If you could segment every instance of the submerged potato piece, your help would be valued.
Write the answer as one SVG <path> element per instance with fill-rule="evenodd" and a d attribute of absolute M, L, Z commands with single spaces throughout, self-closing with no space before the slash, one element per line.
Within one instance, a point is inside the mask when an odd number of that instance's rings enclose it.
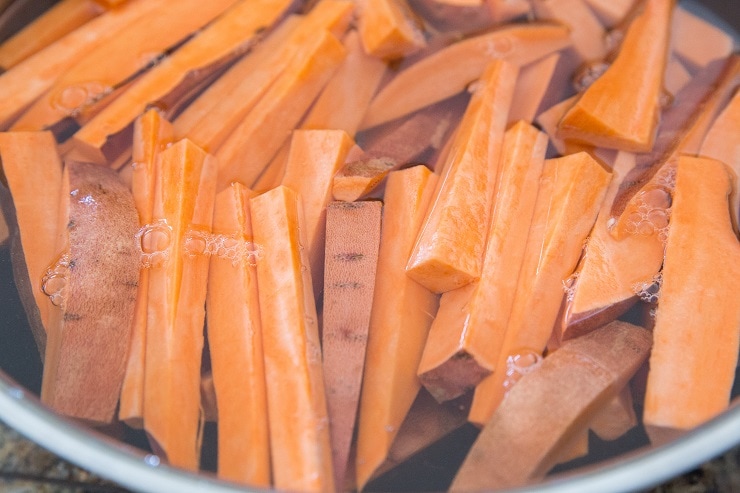
<path fill-rule="evenodd" d="M 660 116 L 660 99 L 663 88 L 663 78 L 670 45 L 670 23 L 674 0 L 646 0 L 642 11 L 629 26 L 616 58 L 607 70 L 590 85 L 559 123 L 559 137 L 596 146 L 638 152 L 647 152 L 652 148 Z"/>
<path fill-rule="evenodd" d="M 41 396 L 43 402 L 59 413 L 96 423 L 110 423 L 114 416 L 124 375 L 130 330 L 135 304 L 138 277 L 139 255 L 134 239 L 139 228 L 137 212 L 130 192 L 113 170 L 86 163 L 69 162 L 65 167 L 62 188 L 58 246 L 62 256 L 47 271 L 43 287 L 54 305 L 48 332 Z"/>
<path fill-rule="evenodd" d="M 728 408 L 734 378 L 740 341 L 740 302 L 727 294 L 732 292 L 740 275 L 740 246 L 732 228 L 727 199 L 733 186 L 726 165 L 713 159 L 682 156 L 678 160 L 671 217 L 662 272 L 663 280 L 655 320 L 654 347 L 650 360 L 643 420 L 652 442 L 658 442 L 703 423 Z"/>
<path fill-rule="evenodd" d="M 539 367 L 525 375 L 507 394 L 501 405 L 481 432 L 457 474 L 451 487 L 451 491 L 475 491 L 520 486 L 544 476 L 559 456 L 559 451 L 587 427 L 596 410 L 616 396 L 648 356 L 651 345 L 651 333 L 643 328 L 623 322 L 615 321 L 581 338 L 570 341 L 542 361 Z"/>
<path fill-rule="evenodd" d="M 361 0 L 358 27 L 364 49 L 369 54 L 378 58 L 393 59 L 406 56 L 425 47 L 426 43 L 421 24 L 407 4 L 405 0 Z"/>

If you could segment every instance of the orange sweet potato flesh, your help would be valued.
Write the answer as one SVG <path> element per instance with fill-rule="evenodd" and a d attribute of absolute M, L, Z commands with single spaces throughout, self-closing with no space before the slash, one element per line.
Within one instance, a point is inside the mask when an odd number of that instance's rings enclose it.
<path fill-rule="evenodd" d="M 643 420 L 651 440 L 659 443 L 667 437 L 699 425 L 725 410 L 729 404 L 740 343 L 740 309 L 736 303 L 724 302 L 740 274 L 740 246 L 733 230 L 728 205 L 728 197 L 733 185 L 726 165 L 713 159 L 682 156 L 677 159 L 676 183 L 662 275 L 663 279 L 654 328 L 654 346 L 650 360 Z"/>
<path fill-rule="evenodd" d="M 196 0 L 186 0 L 160 6 L 127 27 L 126 34 L 99 45 L 62 74 L 50 89 L 34 102 L 15 123 L 12 128 L 18 130 L 40 130 L 50 128 L 65 118 L 75 120 L 82 111 L 98 104 L 116 89 L 159 60 L 165 53 L 199 28 L 227 10 L 236 0 L 223 0 L 211 1 L 205 4 Z M 189 15 L 197 8 L 199 16 Z"/>
<path fill-rule="evenodd" d="M 21 113 L 29 105 L 49 88 L 61 74 L 87 53 L 116 36 L 139 18 L 153 11 L 159 6 L 165 4 L 168 0 L 135 0 L 128 3 L 122 8 L 107 12 L 94 19 L 28 58 L 0 76 L 0 91 L 6 94 L 14 94 L 13 98 L 0 108 L 0 128 L 7 128 Z M 32 80 L 33 84 L 28 83 Z"/>
<path fill-rule="evenodd" d="M 222 185 L 231 181 L 239 181 L 251 187 L 279 150 L 289 132 L 296 127 L 301 118 L 344 59 L 346 51 L 340 41 L 331 33 L 325 30 L 314 35 L 300 50 L 282 74 L 247 115 L 218 150 L 220 181 Z"/>
<path fill-rule="evenodd" d="M 648 356 L 651 344 L 651 333 L 640 327 L 617 321 L 603 327 L 583 337 L 571 341 L 545 359 L 538 368 L 523 377 L 517 385 L 511 389 L 499 408 L 481 432 L 452 483 L 450 491 L 469 491 L 520 486 L 541 478 L 552 466 L 559 449 L 586 427 L 596 408 L 615 397 Z"/>
<path fill-rule="evenodd" d="M 503 340 L 514 297 L 537 195 L 538 184 L 544 163 L 547 137 L 529 124 L 520 122 L 505 133 L 498 186 L 489 226 L 488 237 L 480 279 L 464 287 L 444 293 L 441 298 L 440 307 L 429 334 L 418 370 L 422 383 L 437 400 L 444 401 L 460 396 L 474 386 L 494 369 Z"/>
<path fill-rule="evenodd" d="M 218 476 L 224 479 L 254 486 L 268 487 L 270 483 L 270 455 L 265 372 L 255 263 L 260 261 L 259 251 L 253 243 L 249 200 L 253 193 L 241 184 L 235 183 L 217 194 L 214 207 L 213 229 L 214 237 L 209 269 L 206 307 L 207 319 L 207 333 L 218 414 Z"/>
<path fill-rule="evenodd" d="M 735 48 L 735 41 L 732 36 L 698 16 L 679 6 L 675 10 L 672 25 L 672 48 L 675 55 L 693 71 L 697 71 L 717 59 L 725 58 L 731 55 Z"/>
<path fill-rule="evenodd" d="M 304 217 L 303 227 L 306 238 L 305 246 L 309 261 L 315 295 L 320 298 L 322 291 L 326 230 L 326 207 L 331 200 L 331 179 L 344 162 L 347 154 L 354 144 L 353 140 L 342 130 L 295 130 L 292 136 L 290 149 L 282 184 L 290 188 L 299 195 L 302 205 Z"/>
<path fill-rule="evenodd" d="M 587 153 L 582 152 L 546 161 L 541 181 L 516 293 L 503 344 L 494 371 L 476 387 L 469 418 L 475 424 L 485 424 L 503 399 L 506 390 L 516 383 L 517 376 L 526 371 L 528 364 L 538 360 L 547 344 L 556 321 L 563 297 L 563 282 L 573 273 L 581 254 L 583 243 L 593 225 L 610 179 L 612 175 Z"/>
<path fill-rule="evenodd" d="M 302 207 L 299 196 L 287 187 L 280 186 L 250 200 L 254 240 L 264 253 L 257 263 L 257 270 L 266 377 L 267 381 L 278 385 L 267 385 L 268 410 L 274 487 L 281 490 L 327 492 L 334 491 L 332 459 L 317 319 L 308 260 L 305 249 L 300 247 L 308 242 L 303 228 Z"/>
<path fill-rule="evenodd" d="M 61 188 L 57 246 L 60 257 L 49 269 L 44 277 L 43 286 L 53 305 L 50 312 L 41 394 L 41 401 L 61 414 L 98 424 L 110 423 L 114 418 L 125 369 L 130 329 L 135 306 L 139 255 L 133 240 L 139 226 L 132 194 L 113 170 L 86 163 L 66 162 Z"/>
<path fill-rule="evenodd" d="M 148 316 L 147 321 L 144 394 L 144 430 L 172 466 L 195 471 L 199 465 L 201 416 L 200 403 L 201 358 L 203 343 L 204 308 L 208 273 L 208 259 L 204 254 L 204 235 L 211 232 L 217 168 L 213 158 L 187 140 L 180 140 L 158 155 L 152 225 L 142 235 L 141 242 L 148 252 L 149 271 Z"/>
<path fill-rule="evenodd" d="M 132 193 L 138 214 L 140 227 L 144 227 L 153 222 L 154 191 L 157 155 L 173 142 L 173 128 L 156 109 L 151 109 L 137 119 L 134 128 L 134 136 L 132 148 Z M 138 428 L 143 426 L 143 411 L 147 321 L 148 313 L 149 269 L 141 268 L 139 274 L 139 284 L 130 340 L 126 371 L 122 387 L 119 409 L 119 418 L 131 426 Z"/>
<path fill-rule="evenodd" d="M 586 2 L 595 12 L 606 28 L 611 28 L 616 26 L 625 19 L 637 0 L 586 0 Z"/>
<path fill-rule="evenodd" d="M 38 17 L 21 31 L 0 45 L 0 67 L 7 70 L 97 16 L 105 11 L 97 2 L 90 0 L 62 0 Z"/>
<path fill-rule="evenodd" d="M 492 203 L 498 172 L 504 130 L 518 72 L 518 67 L 509 62 L 496 59 L 486 70 L 479 82 L 479 86 L 469 104 L 459 128 L 434 201 L 425 220 L 407 266 L 407 274 L 415 280 L 432 291 L 440 293 L 461 287 L 479 278 L 481 270 Z"/>
<path fill-rule="evenodd" d="M 597 61 L 603 59 L 607 53 L 606 38 L 606 32 L 598 19 L 591 9 L 586 5 L 585 0 L 535 0 L 532 4 L 535 15 L 538 19 L 556 21 L 562 23 L 570 28 L 573 45 L 571 49 L 576 53 L 581 62 Z"/>
<path fill-rule="evenodd" d="M 297 56 L 301 56 L 301 49 L 317 33 L 325 29 L 340 36 L 344 31 L 350 19 L 351 3 L 343 0 L 330 0 L 321 2 L 305 16 L 290 16 L 284 21 L 264 40 L 209 87 L 177 117 L 174 124 L 180 137 L 186 136 L 210 152 L 215 152 L 263 96 L 278 77 L 287 70 L 292 60 Z"/>
<path fill-rule="evenodd" d="M 622 436 L 638 424 L 637 417 L 634 408 L 632 393 L 629 385 L 626 385 L 619 393 L 619 394 L 607 403 L 601 409 L 597 411 L 589 426 L 597 436 L 603 440 L 615 440 Z"/>
<path fill-rule="evenodd" d="M 740 231 L 740 227 L 738 223 L 738 214 L 740 214 L 740 190 L 738 190 L 738 177 L 740 177 L 740 141 L 737 137 L 737 132 L 740 127 L 740 91 L 736 91 L 730 102 L 717 117 L 708 132 L 701 146 L 699 153 L 700 155 L 713 158 L 723 162 L 733 170 L 735 176 L 730 205 L 731 215 L 735 231 Z"/>
<path fill-rule="evenodd" d="M 437 309 L 438 299 L 435 295 L 406 276 L 405 264 L 435 188 L 436 176 L 424 166 L 415 166 L 407 169 L 390 173 L 385 193 L 382 233 L 367 348 L 358 422 L 356 473 L 357 486 L 361 489 L 385 460 L 393 441 L 421 386 L 416 374 L 425 339 Z"/>
<path fill-rule="evenodd" d="M 350 451 L 357 415 L 373 298 L 380 240 L 382 204 L 378 201 L 330 202 L 326 209 L 326 236 L 323 309 L 322 316 L 322 345 L 324 378 L 331 435 L 335 480 L 335 484 L 344 485 L 347 474 Z"/>
<path fill-rule="evenodd" d="M 362 0 L 359 4 L 358 29 L 364 49 L 371 56 L 386 59 L 395 59 L 410 55 L 426 46 L 426 41 L 421 24 L 405 0 Z"/>
<path fill-rule="evenodd" d="M 638 152 L 646 152 L 652 148 L 660 115 L 660 99 L 664 72 L 667 61 L 670 43 L 670 24 L 674 0 L 645 0 L 642 11 L 632 22 L 626 32 L 617 56 L 608 69 L 582 93 L 575 105 L 565 115 L 559 125 L 560 138 L 575 140 L 595 146 Z"/>
<path fill-rule="evenodd" d="M 0 133 L 0 156 L 5 184 L 12 199 L 12 209 L 3 197 L 4 212 L 12 229 L 11 249 L 13 258 L 13 274 L 37 345 L 42 355 L 45 351 L 46 331 L 49 326 L 51 305 L 42 288 L 42 279 L 47 269 L 58 254 L 56 244 L 58 221 L 57 197 L 61 195 L 62 179 L 62 164 L 57 153 L 56 144 L 51 134 L 47 132 L 31 133 Z M 51 202 L 46 207 L 39 207 L 38 190 L 45 190 Z"/>
<path fill-rule="evenodd" d="M 525 66 L 521 69 L 515 90 L 508 119 L 509 125 L 522 120 L 530 123 L 534 121 L 544 97 L 550 84 L 554 83 L 553 76 L 556 66 L 560 58 L 560 53 L 554 53 Z"/>
<path fill-rule="evenodd" d="M 238 53 L 253 44 L 259 32 L 270 27 L 283 16 L 291 4 L 290 0 L 270 0 L 250 1 L 240 0 L 216 20 L 207 26 L 171 55 L 143 75 L 127 90 L 73 135 L 73 148 L 77 154 L 100 164 L 115 160 L 124 150 L 118 141 L 127 133 L 136 117 L 152 103 L 165 101 L 167 96 L 181 92 L 186 92 L 207 77 L 211 71 L 206 69 L 228 62 Z"/>
<path fill-rule="evenodd" d="M 473 81 L 481 77 L 487 65 L 494 59 L 501 59 L 522 66 L 568 46 L 570 42 L 567 28 L 558 25 L 532 23 L 506 26 L 453 44 L 422 59 L 401 72 L 375 96 L 364 118 L 362 128 L 368 128 L 394 119 L 462 92 Z"/>

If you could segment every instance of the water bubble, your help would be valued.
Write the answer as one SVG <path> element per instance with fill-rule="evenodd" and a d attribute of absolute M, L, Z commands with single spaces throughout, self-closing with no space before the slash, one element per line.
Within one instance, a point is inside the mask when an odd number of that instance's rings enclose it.
<path fill-rule="evenodd" d="M 185 233 L 184 244 L 184 251 L 186 256 L 193 257 L 205 255 L 207 256 L 211 254 L 209 250 L 209 232 L 198 229 L 190 229 Z"/>
<path fill-rule="evenodd" d="M 533 371 L 539 367 L 543 359 L 540 353 L 529 349 L 525 349 L 507 356 L 505 378 L 503 385 L 506 393 L 525 375 Z"/>
<path fill-rule="evenodd" d="M 386 432 L 391 433 L 395 432 L 396 428 L 394 426 L 390 425 L 385 425 L 384 429 L 385 429 Z"/>
<path fill-rule="evenodd" d="M 161 461 L 160 460 L 159 456 L 158 456 L 154 454 L 148 454 L 144 457 L 144 461 L 148 466 L 155 467 L 159 466 Z"/>
<path fill-rule="evenodd" d="M 492 58 L 499 58 L 504 56 L 509 53 L 513 50 L 514 44 L 511 38 L 506 36 L 502 36 L 488 41 L 486 45 L 485 51 L 488 56 Z"/>
<path fill-rule="evenodd" d="M 61 307 L 65 301 L 71 260 L 69 254 L 65 253 L 58 258 L 55 262 L 48 267 L 45 274 L 42 279 L 42 284 L 41 288 L 43 293 L 48 296 L 51 302 L 54 306 Z"/>
<path fill-rule="evenodd" d="M 642 301 L 648 303 L 657 303 L 660 296 L 660 289 L 662 285 L 663 278 L 662 277 L 662 273 L 658 272 L 651 280 L 645 282 L 641 282 L 633 284 L 632 289 L 635 294 L 639 296 Z"/>
<path fill-rule="evenodd" d="M 573 301 L 575 293 L 577 281 L 579 274 L 580 273 L 576 272 L 569 276 L 569 277 L 562 281 L 563 288 L 566 294 L 566 298 L 568 302 Z"/>
<path fill-rule="evenodd" d="M 584 64 L 575 74 L 573 78 L 573 83 L 574 89 L 578 92 L 583 92 L 605 73 L 611 64 L 601 61 L 596 61 Z"/>
<path fill-rule="evenodd" d="M 163 265 L 169 257 L 169 252 L 171 248 L 173 231 L 164 219 L 145 225 L 136 233 L 136 242 L 140 250 L 141 265 L 144 269 Z"/>
<path fill-rule="evenodd" d="M 55 92 L 52 97 L 51 102 L 51 106 L 68 114 L 73 115 L 78 112 L 84 107 L 92 104 L 110 92 L 113 88 L 100 82 L 84 82 L 65 87 Z"/>
<path fill-rule="evenodd" d="M 670 193 L 666 188 L 661 185 L 652 187 L 637 194 L 633 204 L 632 210 L 627 217 L 627 224 L 626 229 L 628 233 L 637 235 L 648 236 L 658 234 L 668 228 L 670 212 L 670 207 L 672 204 L 672 198 Z"/>

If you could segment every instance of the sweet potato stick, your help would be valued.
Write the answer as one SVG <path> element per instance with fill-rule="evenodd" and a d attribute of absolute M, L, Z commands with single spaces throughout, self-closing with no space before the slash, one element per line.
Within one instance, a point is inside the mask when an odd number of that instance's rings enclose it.
<path fill-rule="evenodd" d="M 571 341 L 545 359 L 540 366 L 521 378 L 520 382 L 510 390 L 506 398 L 478 437 L 451 485 L 451 491 L 467 491 L 522 486 L 533 480 L 540 479 L 552 466 L 559 449 L 571 438 L 586 427 L 595 407 L 615 397 L 648 356 L 651 344 L 651 333 L 645 329 L 622 322 L 614 322 L 586 336 Z"/>
<path fill-rule="evenodd" d="M 670 26 L 674 0 L 645 0 L 643 10 L 632 22 L 628 28 L 616 58 L 605 72 L 584 91 L 576 103 L 565 115 L 559 124 L 559 134 L 561 138 L 576 140 L 595 146 L 637 152 L 645 152 L 652 149 L 660 116 L 660 99 L 665 68 L 668 57 L 670 42 Z"/>
<path fill-rule="evenodd" d="M 262 30 L 269 28 L 284 14 L 291 4 L 291 0 L 241 0 L 163 61 L 144 74 L 124 93 L 88 122 L 72 137 L 75 152 L 87 159 L 100 164 L 115 160 L 123 151 L 118 142 L 130 127 L 135 118 L 151 103 L 159 102 L 164 105 L 168 96 L 175 97 L 191 90 L 211 74 L 214 68 L 231 61 L 237 54 L 241 54 L 253 44 Z"/>
<path fill-rule="evenodd" d="M 330 492 L 334 490 L 331 449 L 316 311 L 306 250 L 302 247 L 307 241 L 303 225 L 301 198 L 287 187 L 280 186 L 250 200 L 254 240 L 264 254 L 256 261 L 266 374 L 268 410 L 274 487 L 286 491 Z"/>
<path fill-rule="evenodd" d="M 734 228 L 736 232 L 740 231 L 740 226 L 738 222 L 738 215 L 740 211 L 740 163 L 740 141 L 737 137 L 738 129 L 740 129 L 740 92 L 736 92 L 730 102 L 717 117 L 708 132 L 701 146 L 699 154 L 703 156 L 714 158 L 727 164 L 733 171 L 735 176 L 733 190 L 731 194 L 730 210 Z"/>
<path fill-rule="evenodd" d="M 714 60 L 728 57 L 733 53 L 735 44 L 733 36 L 727 33 L 698 16 L 677 5 L 674 11 L 672 23 L 672 47 L 674 54 L 694 72 L 705 67 Z"/>
<path fill-rule="evenodd" d="M 482 425 L 487 422 L 502 400 L 505 393 L 528 368 L 539 360 L 553 330 L 563 298 L 563 282 L 571 275 L 580 257 L 584 241 L 592 228 L 611 176 L 604 168 L 587 153 L 582 152 L 560 158 L 546 161 L 536 205 L 513 306 L 501 351 L 493 373 L 481 382 L 476 388 L 469 418 L 474 423 Z"/>
<path fill-rule="evenodd" d="M 200 398 L 201 359 L 203 344 L 204 309 L 208 271 L 208 259 L 205 254 L 206 238 L 211 229 L 217 168 L 213 158 L 187 140 L 181 140 L 159 153 L 152 224 L 141 232 L 141 241 L 145 251 L 152 252 L 144 257 L 150 265 L 144 389 L 144 429 L 156 447 L 162 450 L 170 465 L 196 471 L 199 465 L 201 423 Z"/>
<path fill-rule="evenodd" d="M 581 62 L 599 61 L 603 59 L 607 53 L 606 38 L 606 32 L 597 17 L 585 3 L 585 0 L 536 0 L 532 3 L 535 15 L 539 19 L 560 22 L 569 27 L 571 31 L 571 38 L 573 42 L 572 50 L 577 54 Z"/>
<path fill-rule="evenodd" d="M 140 227 L 145 227 L 153 222 L 154 190 L 157 157 L 173 140 L 173 128 L 156 109 L 151 109 L 137 119 L 134 128 L 134 136 L 132 150 L 132 192 L 138 214 Z M 143 412 L 146 340 L 148 309 L 149 268 L 141 268 L 139 272 L 139 284 L 130 341 L 126 371 L 122 387 L 119 409 L 119 419 L 136 428 L 143 427 Z"/>
<path fill-rule="evenodd" d="M 362 0 L 359 4 L 358 29 L 365 52 L 372 56 L 384 59 L 398 59 L 409 55 L 425 47 L 426 41 L 421 24 L 405 0 Z"/>
<path fill-rule="evenodd" d="M 324 377 L 331 434 L 335 481 L 337 485 L 345 484 L 350 448 L 356 421 L 366 350 L 376 273 L 381 229 L 381 203 L 377 201 L 359 202 L 331 202 L 326 209 L 326 236 L 322 330 L 322 342 Z"/>
<path fill-rule="evenodd" d="M 422 286 L 408 278 L 404 268 L 425 212 L 434 192 L 436 176 L 423 166 L 414 167 L 390 173 L 386 187 L 381 240 L 362 388 L 358 425 L 356 472 L 357 487 L 362 489 L 374 472 L 385 460 L 392 443 L 420 387 L 416 372 L 428 331 L 437 309 L 438 298 Z"/>
<path fill-rule="evenodd" d="M 142 17 L 126 28 L 126 36 L 118 37 L 98 46 L 78 61 L 56 80 L 53 86 L 30 106 L 11 128 L 17 130 L 30 130 L 55 129 L 56 124 L 65 119 L 76 120 L 80 113 L 92 107 L 104 104 L 101 100 L 115 95 L 114 90 L 165 56 L 166 52 L 230 7 L 237 0 L 215 0 L 204 4 L 196 0 L 182 0 L 172 4 L 166 4 Z M 190 14 L 196 9 L 199 13 L 198 17 Z"/>
<path fill-rule="evenodd" d="M 178 135 L 188 137 L 211 152 L 215 152 L 267 91 L 272 83 L 281 75 L 306 43 L 317 33 L 325 29 L 340 36 L 345 30 L 351 14 L 351 3 L 343 0 L 326 0 L 321 2 L 305 16 L 291 16 L 284 21 L 261 43 L 208 88 L 174 121 Z"/>
<path fill-rule="evenodd" d="M 713 159 L 682 156 L 677 159 L 676 182 L 662 274 L 663 278 L 655 321 L 653 350 L 651 354 L 643 420 L 652 442 L 658 443 L 683 431 L 699 425 L 725 410 L 729 404 L 740 343 L 740 306 L 725 297 L 740 275 L 740 246 L 732 228 L 728 205 L 728 198 L 732 185 L 727 166 Z"/>
<path fill-rule="evenodd" d="M 59 2 L 37 18 L 30 24 L 0 45 L 0 67 L 6 71 L 37 52 L 106 11 L 99 3 L 93 0 L 64 0 Z"/>
<path fill-rule="evenodd" d="M 326 206 L 331 200 L 331 178 L 343 163 L 347 154 L 354 144 L 353 140 L 342 130 L 295 130 L 292 135 L 290 153 L 287 160 L 286 172 L 281 183 L 290 188 L 298 194 L 302 203 L 304 218 L 303 228 L 306 239 L 305 245 L 312 275 L 314 292 L 317 298 L 321 297 L 324 265 L 324 251 L 326 224 Z"/>
<path fill-rule="evenodd" d="M 610 28 L 614 27 L 624 20 L 637 0 L 585 0 L 589 6 L 597 15 L 606 28 Z"/>
<path fill-rule="evenodd" d="M 62 180 L 56 245 L 61 255 L 49 268 L 44 276 L 42 288 L 54 306 L 50 310 L 41 393 L 42 402 L 58 413 L 92 423 L 107 424 L 114 418 L 125 370 L 130 328 L 135 306 L 139 256 L 134 240 L 138 226 L 137 214 L 131 193 L 115 171 L 88 163 L 66 162 Z"/>
<path fill-rule="evenodd" d="M 166 4 L 168 0 L 133 0 L 123 7 L 103 14 L 65 36 L 13 67 L 13 69 L 0 75 L 0 92 L 14 95 L 0 107 L 0 128 L 7 128 L 21 113 L 29 105 L 52 85 L 58 77 L 85 54 L 116 36 L 137 19 L 148 14 L 161 5 Z"/>
<path fill-rule="evenodd" d="M 339 40 L 327 30 L 315 34 L 300 50 L 282 74 L 247 115 L 218 150 L 220 181 L 222 185 L 236 180 L 248 185 L 253 184 L 277 152 L 291 130 L 296 127 L 299 121 L 345 57 L 346 51 Z"/>
<path fill-rule="evenodd" d="M 663 245 L 647 236 L 635 235 L 619 240 L 614 239 L 608 228 L 612 201 L 626 176 L 635 165 L 635 155 L 630 153 L 620 152 L 614 164 L 611 182 L 593 229 L 584 250 L 583 258 L 568 288 L 562 324 L 555 329 L 557 340 L 564 340 L 582 335 L 615 319 L 628 310 L 637 300 L 643 285 L 650 286 L 653 281 L 652 276 L 661 268 Z M 648 252 L 648 254 L 636 256 L 633 252 Z M 660 226 L 668 226 L 665 220 Z"/>
<path fill-rule="evenodd" d="M 56 244 L 59 211 L 56 207 L 62 186 L 62 164 L 57 153 L 56 144 L 51 134 L 47 132 L 34 133 L 0 133 L 0 156 L 3 174 L 12 199 L 12 214 L 9 203 L 3 198 L 3 207 L 11 225 L 15 223 L 12 233 L 13 274 L 40 353 L 44 354 L 51 306 L 49 299 L 42 289 L 41 281 L 47 269 L 57 255 Z M 43 190 L 50 202 L 43 207 L 39 207 L 39 190 Z"/>
<path fill-rule="evenodd" d="M 637 425 L 638 423 L 633 404 L 633 399 L 630 386 L 626 385 L 617 396 L 612 399 L 597 411 L 589 426 L 597 436 L 603 440 L 616 440 Z"/>
<path fill-rule="evenodd" d="M 213 239 L 207 289 L 207 332 L 218 413 L 218 475 L 222 478 L 253 486 L 270 487 L 270 455 L 265 373 L 255 263 L 259 261 L 260 252 L 252 240 L 251 219 L 248 200 L 254 194 L 241 184 L 235 183 L 217 194 L 214 208 Z"/>
<path fill-rule="evenodd" d="M 508 62 L 496 59 L 485 71 L 460 125 L 437 196 L 427 216 L 407 266 L 408 275 L 432 291 L 439 293 L 461 287 L 475 280 L 480 276 L 491 209 L 499 166 L 499 159 L 507 117 L 519 68 Z"/>
<path fill-rule="evenodd" d="M 504 139 L 498 187 L 493 207 L 480 279 L 464 287 L 443 293 L 439 310 L 430 330 L 418 371 L 423 385 L 439 401 L 446 401 L 461 395 L 476 385 L 494 369 L 502 343 L 514 298 L 537 195 L 538 184 L 544 163 L 547 137 L 530 125 L 520 122 L 506 132 Z"/>
<path fill-rule="evenodd" d="M 552 78 L 561 53 L 554 53 L 521 68 L 516 86 L 508 119 L 509 125 L 521 120 L 532 123 L 547 91 L 548 86 L 554 82 Z"/>
<path fill-rule="evenodd" d="M 424 58 L 401 72 L 375 96 L 363 120 L 362 128 L 368 128 L 395 119 L 464 91 L 467 86 L 482 75 L 487 65 L 497 58 L 522 66 L 570 45 L 568 30 L 562 26 L 532 23 L 505 27 L 455 43 Z"/>

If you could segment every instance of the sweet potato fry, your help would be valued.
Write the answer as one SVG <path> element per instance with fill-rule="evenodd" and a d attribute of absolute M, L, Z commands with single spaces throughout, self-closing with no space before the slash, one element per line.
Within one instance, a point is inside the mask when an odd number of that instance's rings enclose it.
<path fill-rule="evenodd" d="M 674 11 L 671 29 L 672 33 L 672 46 L 674 54 L 694 72 L 708 65 L 711 61 L 728 57 L 732 54 L 735 48 L 735 41 L 732 36 L 698 16 L 677 5 Z"/>
<path fill-rule="evenodd" d="M 415 167 L 390 173 L 386 187 L 380 248 L 362 388 L 358 425 L 356 471 L 357 486 L 361 489 L 386 458 L 394 439 L 420 387 L 416 372 L 428 331 L 437 309 L 438 300 L 436 296 L 406 276 L 405 264 L 435 188 L 436 176 L 424 166 Z"/>
<path fill-rule="evenodd" d="M 481 78 L 479 87 L 471 100 L 461 123 L 437 195 L 425 221 L 407 266 L 408 275 L 432 291 L 439 293 L 461 287 L 477 279 L 480 275 L 492 202 L 499 168 L 499 160 L 507 117 L 519 68 L 509 62 L 498 60 L 491 63 Z"/>
<path fill-rule="evenodd" d="M 375 281 L 381 230 L 381 216 L 382 204 L 378 201 L 358 202 L 330 202 L 326 209 L 326 235 L 323 312 L 322 321 L 322 345 L 325 385 L 334 464 L 335 484 L 344 485 L 360 396 Z"/>
<path fill-rule="evenodd" d="M 450 491 L 469 491 L 519 486 L 540 478 L 552 467 L 559 448 L 568 443 L 569 439 L 587 427 L 595 407 L 615 397 L 648 356 L 652 342 L 650 332 L 640 327 L 616 321 L 582 338 L 574 339 L 544 359 L 539 367 L 521 378 L 520 382 L 508 392 L 507 397 L 481 432 L 457 474 Z"/>
<path fill-rule="evenodd" d="M 37 345 L 41 354 L 45 353 L 46 331 L 49 326 L 51 305 L 47 296 L 43 291 L 41 281 L 46 270 L 58 254 L 56 243 L 59 211 L 55 206 L 61 193 L 62 181 L 62 164 L 57 152 L 55 140 L 50 133 L 0 133 L 0 161 L 6 185 L 12 199 L 12 208 L 3 192 L 3 205 L 5 216 L 13 227 L 11 245 L 14 280 L 18 288 Z M 48 206 L 38 207 L 38 190 L 44 190 L 50 200 Z"/>
<path fill-rule="evenodd" d="M 430 55 L 401 72 L 375 96 L 363 120 L 362 128 L 368 128 L 394 119 L 462 92 L 473 81 L 479 78 L 492 60 L 501 59 L 522 66 L 568 46 L 570 42 L 567 28 L 562 26 L 533 23 L 507 26 L 453 44 Z"/>
<path fill-rule="evenodd" d="M 156 109 L 151 109 L 137 119 L 134 128 L 134 137 L 132 149 L 133 163 L 130 167 L 132 171 L 132 193 L 138 214 L 140 227 L 145 227 L 153 222 L 154 194 L 157 155 L 173 142 L 173 128 Z M 142 428 L 145 372 L 146 338 L 148 309 L 149 269 L 141 268 L 139 274 L 139 283 L 135 310 L 131 332 L 126 370 L 121 392 L 119 407 L 119 419 L 136 428 Z"/>
<path fill-rule="evenodd" d="M 529 123 L 533 122 L 549 86 L 554 82 L 552 78 L 561 53 L 554 53 L 521 68 L 517 82 L 508 119 L 509 125 L 521 120 Z"/>
<path fill-rule="evenodd" d="M 261 247 L 263 254 L 257 263 L 257 270 L 266 377 L 268 382 L 280 382 L 267 387 L 268 412 L 274 487 L 282 490 L 326 492 L 334 491 L 332 460 L 317 318 L 306 251 L 300 247 L 308 242 L 303 227 L 301 198 L 287 187 L 280 186 L 250 200 L 252 223 L 255 243 Z M 294 410 L 286 414 L 285 409 Z"/>
<path fill-rule="evenodd" d="M 365 51 L 372 56 L 384 59 L 397 59 L 408 55 L 425 47 L 426 41 L 421 24 L 405 0 L 362 0 L 359 10 L 358 29 L 362 42 Z"/>
<path fill-rule="evenodd" d="M 612 399 L 597 411 L 589 426 L 597 436 L 603 440 L 615 440 L 623 435 L 638 424 L 638 420 L 634 409 L 632 393 L 629 385 L 626 385 L 617 396 Z"/>
<path fill-rule="evenodd" d="M 270 483 L 270 455 L 265 372 L 255 263 L 261 261 L 259 248 L 253 243 L 249 200 L 253 193 L 241 184 L 235 183 L 217 194 L 214 208 L 213 233 L 206 302 L 207 333 L 218 414 L 218 475 L 222 478 L 253 486 L 269 487 Z"/>
<path fill-rule="evenodd" d="M 612 28 L 616 26 L 625 19 L 637 0 L 584 0 L 594 11 L 606 28 Z"/>
<path fill-rule="evenodd" d="M 539 19 L 560 22 L 569 27 L 571 32 L 571 38 L 573 42 L 571 49 L 575 51 L 582 62 L 586 62 L 602 60 L 607 53 L 606 38 L 606 32 L 596 16 L 583 0 L 536 0 L 532 3 L 535 16 Z"/>
<path fill-rule="evenodd" d="M 559 134 L 562 138 L 580 141 L 595 146 L 638 152 L 648 152 L 653 146 L 660 113 L 660 98 L 664 73 L 670 45 L 670 23 L 674 0 L 646 0 L 642 11 L 632 22 L 628 28 L 616 57 L 607 70 L 583 92 L 575 104 L 565 115 L 559 124 Z"/>
<path fill-rule="evenodd" d="M 212 157 L 187 140 L 180 140 L 158 154 L 152 224 L 141 232 L 141 242 L 149 268 L 148 316 L 147 321 L 144 394 L 144 428 L 154 445 L 161 450 L 170 465 L 190 470 L 198 470 L 199 462 L 202 421 L 200 402 L 201 357 L 203 346 L 204 310 L 208 272 L 208 259 L 205 253 L 205 236 L 211 229 L 216 181 L 216 164 Z"/>
<path fill-rule="evenodd" d="M 59 2 L 41 15 L 19 32 L 0 45 L 0 67 L 6 71 L 20 62 L 104 12 L 105 10 L 99 3 L 93 0 L 65 0 Z"/>
<path fill-rule="evenodd" d="M 660 443 L 667 438 L 707 421 L 727 408 L 736 368 L 740 341 L 740 308 L 737 303 L 722 302 L 740 274 L 740 246 L 732 228 L 728 205 L 728 199 L 732 186 L 727 166 L 713 159 L 682 156 L 677 159 L 676 182 L 662 274 L 663 280 L 655 319 L 654 346 L 650 359 L 643 421 L 652 442 Z M 712 309 L 695 309 L 706 306 Z M 712 282 L 700 282 L 711 278 Z"/>

